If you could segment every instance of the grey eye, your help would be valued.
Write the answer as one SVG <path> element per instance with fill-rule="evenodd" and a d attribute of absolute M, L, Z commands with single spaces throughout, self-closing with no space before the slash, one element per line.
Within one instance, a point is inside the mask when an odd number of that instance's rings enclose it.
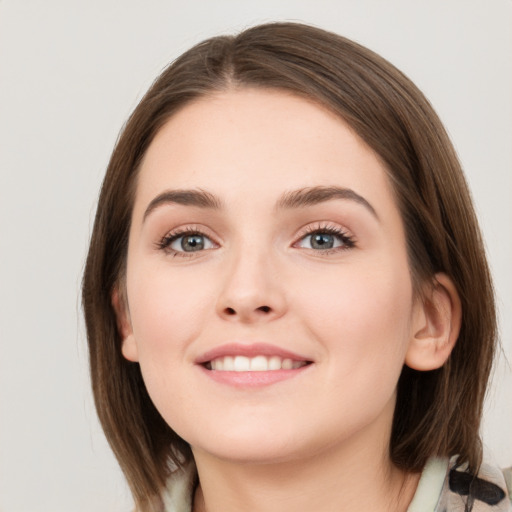
<path fill-rule="evenodd" d="M 323 232 L 318 232 L 307 235 L 301 241 L 299 245 L 300 247 L 305 248 L 319 250 L 325 250 L 340 247 L 344 245 L 344 243 L 339 235 L 331 234 Z"/>
<path fill-rule="evenodd" d="M 211 240 L 205 236 L 197 233 L 193 234 L 183 235 L 175 239 L 170 245 L 170 249 L 180 252 L 195 252 L 203 250 L 212 248 L 213 244 Z"/>
<path fill-rule="evenodd" d="M 311 235 L 310 244 L 313 249 L 328 249 L 333 248 L 335 243 L 335 239 L 333 235 L 321 233 Z"/>

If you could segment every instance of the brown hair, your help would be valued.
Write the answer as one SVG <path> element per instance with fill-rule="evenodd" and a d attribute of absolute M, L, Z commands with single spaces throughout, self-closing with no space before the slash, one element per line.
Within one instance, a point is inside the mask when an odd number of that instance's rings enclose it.
<path fill-rule="evenodd" d="M 122 283 L 138 166 L 156 133 L 175 112 L 194 99 L 218 91 L 241 87 L 275 88 L 288 91 L 320 103 L 348 123 L 385 162 L 405 227 L 411 271 L 415 285 L 432 280 L 436 272 L 444 272 L 453 280 L 462 301 L 463 319 L 458 341 L 447 363 L 437 371 L 421 372 L 404 367 L 399 383 L 390 449 L 393 462 L 404 470 L 419 471 L 430 455 L 457 455 L 473 469 L 480 464 L 479 428 L 484 396 L 495 348 L 496 324 L 492 284 L 470 195 L 457 156 L 438 117 L 417 87 L 390 63 L 364 47 L 332 33 L 301 24 L 279 23 L 255 26 L 233 37 L 216 37 L 200 43 L 172 63 L 153 84 L 127 122 L 112 155 L 102 187 L 83 280 L 83 302 L 89 346 L 92 383 L 96 405 L 103 428 L 125 474 L 139 510 L 158 510 L 162 505 L 159 497 L 171 464 L 179 465 L 192 456 L 187 444 L 174 433 L 157 412 L 146 391 L 138 365 L 122 358 L 115 314 L 111 303 L 112 291 Z"/>

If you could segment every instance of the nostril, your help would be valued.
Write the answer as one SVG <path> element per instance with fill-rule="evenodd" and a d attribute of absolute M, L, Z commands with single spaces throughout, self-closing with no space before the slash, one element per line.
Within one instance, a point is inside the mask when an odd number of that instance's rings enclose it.
<path fill-rule="evenodd" d="M 227 307 L 223 310 L 225 315 L 230 316 L 236 316 L 240 314 L 244 315 L 243 311 L 243 307 L 242 310 L 237 310 L 231 307 Z M 252 311 L 256 312 L 260 312 L 266 314 L 271 312 L 272 308 L 268 306 L 264 305 L 266 306 L 261 306 Z"/>

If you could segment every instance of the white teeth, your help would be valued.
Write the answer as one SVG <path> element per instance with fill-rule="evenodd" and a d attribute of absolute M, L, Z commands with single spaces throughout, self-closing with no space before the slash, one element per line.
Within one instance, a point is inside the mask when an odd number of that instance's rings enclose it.
<path fill-rule="evenodd" d="M 256 356 L 250 360 L 250 370 L 253 371 L 267 371 L 268 369 L 268 362 L 266 357 L 264 356 Z"/>
<path fill-rule="evenodd" d="M 236 356 L 234 359 L 234 371 L 240 372 L 245 371 L 249 371 L 250 369 L 250 360 L 248 357 L 242 356 Z"/>
<path fill-rule="evenodd" d="M 276 356 L 273 356 L 269 358 L 269 370 L 277 370 L 281 369 L 281 363 L 282 361 L 280 357 Z"/>
<path fill-rule="evenodd" d="M 210 362 L 210 366 L 211 370 L 220 371 L 234 371 L 239 372 L 256 371 L 268 371 L 297 369 L 308 364 L 304 361 L 295 361 L 289 358 L 283 358 L 276 356 L 267 357 L 263 355 L 259 355 L 251 358 L 244 356 L 227 356 L 215 359 Z"/>

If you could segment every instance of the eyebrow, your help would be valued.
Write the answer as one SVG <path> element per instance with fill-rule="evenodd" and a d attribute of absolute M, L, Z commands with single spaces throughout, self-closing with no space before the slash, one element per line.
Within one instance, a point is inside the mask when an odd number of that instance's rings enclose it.
<path fill-rule="evenodd" d="M 378 220 L 379 218 L 374 208 L 367 200 L 352 189 L 332 186 L 328 187 L 324 186 L 318 186 L 314 187 L 308 187 L 284 193 L 275 205 L 276 210 L 287 209 L 293 209 L 320 204 L 335 199 L 341 199 L 354 201 L 363 206 Z M 222 201 L 213 194 L 201 189 L 182 189 L 178 190 L 168 190 L 160 194 L 153 199 L 148 206 L 144 214 L 143 221 L 148 217 L 150 213 L 159 207 L 168 204 L 176 204 L 188 206 L 193 206 L 201 208 L 218 210 L 222 208 Z"/>
<path fill-rule="evenodd" d="M 314 205 L 335 199 L 341 199 L 354 201 L 363 206 L 378 220 L 379 218 L 375 209 L 365 198 L 357 193 L 353 189 L 332 186 L 328 187 L 322 186 L 315 186 L 301 189 L 285 193 L 276 204 L 276 209 L 291 209 Z"/>
<path fill-rule="evenodd" d="M 192 189 L 188 190 L 168 190 L 160 194 L 153 199 L 148 206 L 144 214 L 143 221 L 147 218 L 149 214 L 157 208 L 165 204 L 176 204 L 188 206 L 193 206 L 201 208 L 219 210 L 222 206 L 221 201 L 214 195 L 201 189 Z"/>

